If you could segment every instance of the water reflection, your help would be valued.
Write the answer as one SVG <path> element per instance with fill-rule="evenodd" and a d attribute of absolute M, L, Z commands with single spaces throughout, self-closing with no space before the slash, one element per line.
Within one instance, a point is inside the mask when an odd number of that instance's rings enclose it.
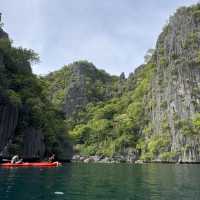
<path fill-rule="evenodd" d="M 53 199 L 55 191 L 59 191 L 61 189 L 65 190 L 66 183 L 70 183 L 69 182 L 71 174 L 70 172 L 71 166 L 70 164 L 67 168 L 48 168 L 44 169 L 36 168 L 22 168 L 4 169 L 0 169 L 0 199 L 18 200 L 40 199 L 44 200 L 49 199 Z M 66 180 L 61 180 L 64 179 Z"/>
<path fill-rule="evenodd" d="M 68 164 L 63 167 L 46 169 L 29 168 L 23 169 L 0 169 L 0 199 L 17 200 L 37 199 L 38 200 L 62 199 L 79 200 L 131 200 L 147 200 L 151 199 L 153 200 L 162 199 L 166 200 L 170 199 L 184 199 L 200 199 L 199 185 L 200 181 L 199 165 L 166 165 L 159 164 L 135 165 L 119 164 L 121 165 L 109 164 Z M 55 192 L 61 192 L 62 195 L 56 195 Z"/>

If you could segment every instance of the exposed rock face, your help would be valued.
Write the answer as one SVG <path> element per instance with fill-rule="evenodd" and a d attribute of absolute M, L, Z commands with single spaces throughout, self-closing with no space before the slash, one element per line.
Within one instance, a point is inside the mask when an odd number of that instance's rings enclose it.
<path fill-rule="evenodd" d="M 68 74 L 71 76 L 67 76 L 68 80 L 65 80 L 66 84 L 65 93 L 64 108 L 64 112 L 66 116 L 66 117 L 70 117 L 72 114 L 82 110 L 88 103 L 92 102 L 96 102 L 108 99 L 112 97 L 113 96 L 113 92 L 111 88 L 112 86 L 112 82 L 117 80 L 116 76 L 115 78 L 109 75 L 103 71 L 99 70 L 91 63 L 84 61 L 78 61 L 80 62 L 75 62 L 68 66 L 67 71 L 68 69 Z"/>
<path fill-rule="evenodd" d="M 61 160 L 70 161 L 74 153 L 73 151 L 73 147 L 71 143 L 67 141 L 63 141 L 61 145 L 62 145 L 61 147 L 63 151 L 62 152 L 60 155 L 60 157 L 59 157 Z"/>
<path fill-rule="evenodd" d="M 4 68 L 3 57 L 3 56 L 0 52 L 0 69 L 3 69 Z"/>
<path fill-rule="evenodd" d="M 24 147 L 24 152 L 23 150 L 24 156 L 24 157 L 29 158 L 35 157 L 38 158 L 43 158 L 45 153 L 45 148 L 44 137 L 43 133 L 39 130 L 37 130 L 34 128 L 29 128 L 25 130 L 23 135 L 24 135 L 23 141 Z"/>
<path fill-rule="evenodd" d="M 150 96 L 152 102 L 151 113 L 151 126 L 153 135 L 167 136 L 170 142 L 168 146 L 166 147 L 168 151 L 175 153 L 174 159 L 189 162 L 200 161 L 200 135 L 186 135 L 180 125 L 180 121 L 191 119 L 196 113 L 200 112 L 200 65 L 199 59 L 200 51 L 200 20 L 199 9 L 197 6 L 195 9 L 189 8 L 180 8 L 174 16 L 170 20 L 169 25 L 165 27 L 163 32 L 160 36 L 156 48 L 156 73 L 155 78 L 152 82 L 152 90 Z"/>
<path fill-rule="evenodd" d="M 15 131 L 17 125 L 19 112 L 18 108 L 14 106 L 9 103 L 7 98 L 2 94 L 0 89 L 0 152 L 2 152 L 2 153 L 7 150 L 5 149 L 8 143 L 13 139 Z M 4 58 L 2 53 L 0 51 L 0 74 L 2 69 L 3 70 L 5 66 L 4 63 Z M 5 33 L 1 27 L 0 29 L 0 39 L 6 39 L 8 38 L 8 34 L 6 32 Z M 1 79 L 1 73 L 0 75 L 0 81 Z"/>
<path fill-rule="evenodd" d="M 9 141 L 13 139 L 14 135 L 18 120 L 18 115 L 19 113 L 17 108 L 10 104 L 6 102 L 6 99 L 0 95 L 0 152 L 4 151 L 4 149 L 8 143 Z"/>
<path fill-rule="evenodd" d="M 0 27 L 0 156 L 10 157 L 16 154 L 30 159 L 35 158 L 42 158 L 51 152 L 54 152 L 58 158 L 67 158 L 70 159 L 72 152 L 72 147 L 68 144 L 67 137 L 63 136 L 60 136 L 66 127 L 62 123 L 63 119 L 60 113 L 58 114 L 54 108 L 42 93 L 42 85 L 37 77 L 32 74 L 31 67 L 31 61 L 36 55 L 31 51 L 25 49 L 12 47 L 7 34 Z M 60 128 L 57 135 L 56 128 L 54 130 L 54 123 L 48 123 L 47 118 L 48 120 L 56 118 L 56 121 Z M 54 151 L 56 146 L 60 145 L 58 151 Z M 40 112 L 44 112 L 45 114 L 41 116 Z M 52 138 L 49 137 L 51 131 Z M 62 157 L 60 152 L 63 152 Z M 42 105 L 37 107 L 38 104 Z"/>
<path fill-rule="evenodd" d="M 86 106 L 89 101 L 89 97 L 87 96 L 87 92 L 85 84 L 86 84 L 85 79 L 85 75 L 84 66 L 82 67 L 79 65 L 75 65 L 70 69 L 71 73 L 71 76 L 69 81 L 69 85 L 67 85 L 64 109 L 64 111 L 66 115 L 66 117 L 70 116 L 74 112 L 75 112 L 79 111 L 82 107 Z"/>

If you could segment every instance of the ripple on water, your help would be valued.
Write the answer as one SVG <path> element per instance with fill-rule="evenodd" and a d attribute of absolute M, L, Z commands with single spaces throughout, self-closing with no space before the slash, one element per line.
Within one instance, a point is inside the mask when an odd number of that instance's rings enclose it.
<path fill-rule="evenodd" d="M 122 164 L 116 165 L 94 164 L 67 164 L 61 167 L 48 169 L 27 168 L 19 169 L 0 169 L 0 199 L 11 200 L 25 200 L 29 199 L 46 200 L 58 199 L 75 200 L 130 200 L 152 200 L 162 199 L 165 200 L 174 200 L 185 199 L 200 200 L 200 195 L 199 186 L 200 180 L 199 165 L 165 165 L 161 164 L 133 165 Z"/>

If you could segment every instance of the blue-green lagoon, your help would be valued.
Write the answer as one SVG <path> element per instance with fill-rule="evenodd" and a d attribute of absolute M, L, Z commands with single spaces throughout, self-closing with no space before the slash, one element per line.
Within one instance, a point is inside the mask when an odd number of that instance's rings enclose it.
<path fill-rule="evenodd" d="M 129 164 L 93 164 L 73 163 L 71 164 L 66 164 L 63 166 L 55 168 L 26 168 L 0 169 L 0 199 L 3 200 L 82 200 L 163 200 L 200 200 L 200 165 L 194 165 L 156 164 L 131 165 Z"/>

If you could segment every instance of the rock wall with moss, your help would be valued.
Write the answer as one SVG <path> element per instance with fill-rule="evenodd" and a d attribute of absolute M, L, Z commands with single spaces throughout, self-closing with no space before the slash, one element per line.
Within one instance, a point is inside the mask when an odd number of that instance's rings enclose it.
<path fill-rule="evenodd" d="M 151 105 L 148 107 L 147 114 L 149 115 L 150 121 L 146 127 L 144 133 L 142 153 L 144 159 L 167 160 L 177 160 L 185 162 L 191 162 L 200 161 L 200 114 L 199 116 L 200 109 L 199 105 L 200 101 L 200 22 L 200 5 L 196 5 L 191 7 L 182 7 L 177 10 L 174 16 L 170 17 L 169 22 L 164 28 L 158 39 L 153 60 L 156 66 L 156 72 L 154 78 L 151 82 L 151 88 L 148 94 L 148 100 Z"/>
<path fill-rule="evenodd" d="M 119 77 L 110 75 L 103 70 L 98 69 L 91 63 L 87 61 L 77 61 L 65 66 L 60 70 L 49 74 L 44 78 L 48 81 L 48 86 L 47 90 L 49 94 L 49 98 L 58 108 L 64 112 L 66 117 L 70 117 L 74 115 L 80 111 L 84 110 L 85 106 L 90 103 L 95 103 L 107 100 L 113 97 L 113 96 L 120 95 L 120 88 L 122 88 Z"/>
<path fill-rule="evenodd" d="M 62 114 L 54 106 L 46 97 L 46 93 L 44 89 L 46 86 L 46 82 L 41 78 L 39 78 L 32 73 L 31 68 L 31 63 L 39 60 L 38 55 L 31 50 L 21 48 L 13 47 L 8 35 L 0 27 L 0 154 L 4 157 L 9 157 L 15 154 L 19 154 L 25 158 L 43 158 L 53 152 L 60 158 L 69 158 L 72 152 L 71 146 L 69 143 L 68 137 Z"/>
<path fill-rule="evenodd" d="M 147 93 L 150 87 L 151 80 L 155 70 L 155 63 L 149 62 L 148 64 L 140 66 L 135 73 L 130 75 L 128 79 L 125 78 L 123 74 L 114 81 L 107 81 L 105 85 L 102 86 L 104 92 L 106 88 L 110 88 L 108 91 L 109 96 L 105 91 L 99 100 L 88 101 L 82 109 L 77 111 L 75 115 L 67 116 L 65 121 L 68 128 L 69 134 L 74 142 L 75 153 L 83 155 L 97 155 L 115 157 L 124 156 L 126 160 L 138 159 L 137 143 L 142 134 L 142 128 L 144 127 L 148 120 L 145 115 L 145 102 L 143 98 Z M 95 83 L 99 79 L 95 79 L 95 81 L 92 81 L 94 90 L 99 88 L 94 87 Z M 64 96 L 69 95 L 68 90 L 65 90 Z M 72 98 L 75 96 L 70 96 L 72 102 L 77 102 Z M 79 96 L 80 93 L 76 93 L 75 98 Z M 80 101 L 79 106 L 84 102 Z M 82 85 L 78 87 L 84 87 L 84 83 Z M 112 80 L 112 76 L 108 78 Z M 70 86 L 72 85 L 69 81 Z M 86 90 L 87 92 L 88 86 Z"/>

